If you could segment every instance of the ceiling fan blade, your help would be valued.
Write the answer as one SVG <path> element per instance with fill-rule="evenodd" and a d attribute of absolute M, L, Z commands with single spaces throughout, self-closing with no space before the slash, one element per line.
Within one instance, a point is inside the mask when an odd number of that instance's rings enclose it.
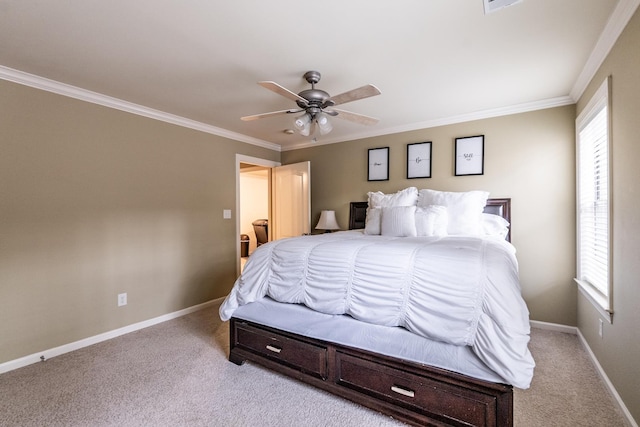
<path fill-rule="evenodd" d="M 379 119 L 364 115 L 343 110 L 337 109 L 332 110 L 338 113 L 337 117 L 343 119 L 364 125 L 374 125 L 378 123 Z"/>
<path fill-rule="evenodd" d="M 276 83 L 272 81 L 261 81 L 257 83 L 261 86 L 278 94 L 294 101 L 300 101 L 307 105 L 308 101 L 304 98 Z"/>
<path fill-rule="evenodd" d="M 290 109 L 286 110 L 283 110 L 265 113 L 254 115 L 241 117 L 241 120 L 245 121 L 249 121 L 281 115 L 295 113 L 303 111 L 305 111 L 301 109 Z"/>
<path fill-rule="evenodd" d="M 369 84 L 358 88 L 354 89 L 335 96 L 331 97 L 331 101 L 333 101 L 333 105 L 339 105 L 358 100 L 381 94 L 380 90 L 374 85 Z"/>

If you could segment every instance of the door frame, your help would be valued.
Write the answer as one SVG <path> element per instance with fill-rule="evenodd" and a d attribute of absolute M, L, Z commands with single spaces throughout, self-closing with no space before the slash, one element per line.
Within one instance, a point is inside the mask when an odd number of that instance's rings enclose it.
<path fill-rule="evenodd" d="M 280 162 L 239 154 L 236 154 L 236 189 L 235 224 L 236 236 L 240 236 L 240 164 L 244 163 L 262 167 L 271 168 L 281 166 Z M 236 238 L 236 274 L 239 275 L 241 268 L 241 246 L 239 238 Z M 271 205 L 271 185 L 269 185 L 269 202 Z"/>

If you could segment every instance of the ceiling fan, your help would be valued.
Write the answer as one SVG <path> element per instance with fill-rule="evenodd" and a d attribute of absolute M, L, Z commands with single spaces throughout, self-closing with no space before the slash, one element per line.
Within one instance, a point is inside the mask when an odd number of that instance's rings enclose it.
<path fill-rule="evenodd" d="M 297 94 L 272 81 L 259 81 L 259 85 L 278 94 L 296 102 L 298 108 L 277 111 L 242 117 L 242 121 L 249 121 L 281 115 L 303 113 L 295 119 L 294 125 L 301 135 L 307 136 L 316 132 L 316 126 L 322 136 L 328 133 L 333 129 L 328 116 L 336 117 L 365 125 L 375 125 L 379 120 L 375 118 L 339 109 L 333 108 L 335 106 L 381 94 L 378 88 L 370 84 L 333 96 L 322 90 L 314 88 L 316 84 L 320 81 L 321 75 L 319 71 L 308 71 L 302 77 L 311 85 L 311 89 L 304 90 Z"/>

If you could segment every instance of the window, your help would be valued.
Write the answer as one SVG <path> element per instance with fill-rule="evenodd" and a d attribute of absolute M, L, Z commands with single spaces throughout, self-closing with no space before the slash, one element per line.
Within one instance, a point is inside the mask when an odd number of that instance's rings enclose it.
<path fill-rule="evenodd" d="M 610 139 L 610 106 L 609 101 L 610 77 L 601 86 L 576 121 L 577 155 L 577 282 L 580 289 L 611 322 L 612 306 L 611 253 L 611 229 L 610 218 L 611 206 L 609 149 Z"/>

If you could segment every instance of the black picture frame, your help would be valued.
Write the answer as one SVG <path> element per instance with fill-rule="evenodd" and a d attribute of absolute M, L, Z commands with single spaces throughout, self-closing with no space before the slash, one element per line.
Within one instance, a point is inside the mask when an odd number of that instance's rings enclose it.
<path fill-rule="evenodd" d="M 431 178 L 432 162 L 432 141 L 427 142 L 411 143 L 407 145 L 407 179 L 427 178 Z"/>
<path fill-rule="evenodd" d="M 382 147 L 378 148 L 368 149 L 368 181 L 384 181 L 389 180 L 389 147 Z"/>
<path fill-rule="evenodd" d="M 474 135 L 476 136 L 460 137 L 455 139 L 455 176 L 480 175 L 484 175 L 484 135 Z"/>

